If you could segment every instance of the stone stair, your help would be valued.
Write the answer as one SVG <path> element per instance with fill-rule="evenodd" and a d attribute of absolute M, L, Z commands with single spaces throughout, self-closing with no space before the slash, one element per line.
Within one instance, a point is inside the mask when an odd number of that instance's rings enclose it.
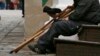
<path fill-rule="evenodd" d="M 55 54 L 47 54 L 43 55 L 34 53 L 27 48 L 27 46 L 26 46 L 17 53 L 15 54 L 16 53 L 12 54 L 9 54 L 10 51 L 17 47 L 17 45 L 18 45 L 23 42 L 24 37 L 25 39 L 24 34 L 24 27 L 23 22 L 20 22 L 19 24 L 7 33 L 5 34 L 7 35 L 3 36 L 4 37 L 0 39 L 1 40 L 0 43 L 0 56 L 55 56 Z"/>
<path fill-rule="evenodd" d="M 22 15 L 21 10 L 0 10 L 0 14 L 1 18 L 0 23 L 0 56 L 51 56 L 55 54 L 49 54 L 43 55 L 34 53 L 30 51 L 27 47 L 28 46 L 26 46 L 17 53 L 15 54 L 16 53 L 10 54 L 8 53 L 15 48 L 21 43 L 23 42 L 24 36 L 24 18 L 22 18 Z"/>

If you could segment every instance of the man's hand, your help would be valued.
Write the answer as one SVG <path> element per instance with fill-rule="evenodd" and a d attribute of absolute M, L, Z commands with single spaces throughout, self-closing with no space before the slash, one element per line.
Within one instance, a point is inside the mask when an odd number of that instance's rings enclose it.
<path fill-rule="evenodd" d="M 64 17 L 60 20 L 69 20 L 69 17 L 64 18 Z"/>

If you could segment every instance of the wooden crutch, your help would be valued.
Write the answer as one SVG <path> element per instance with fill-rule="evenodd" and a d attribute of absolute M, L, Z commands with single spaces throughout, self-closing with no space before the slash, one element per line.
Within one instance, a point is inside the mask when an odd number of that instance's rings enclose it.
<path fill-rule="evenodd" d="M 47 26 L 52 22 L 53 22 L 54 19 L 53 19 L 50 21 L 45 25 L 33 34 L 34 35 L 27 40 L 23 42 L 19 45 L 18 44 L 18 48 L 17 46 L 13 51 L 12 49 L 10 52 L 11 55 L 14 51 L 16 53 L 29 43 L 31 42 L 42 33 L 45 31 L 45 27 Z M 73 9 L 65 8 L 66 9 L 62 11 L 57 17 L 59 18 L 63 17 L 60 15 L 64 15 L 62 14 L 67 10 L 66 14 L 68 14 L 68 16 L 71 15 L 67 13 L 70 13 L 72 10 Z"/>

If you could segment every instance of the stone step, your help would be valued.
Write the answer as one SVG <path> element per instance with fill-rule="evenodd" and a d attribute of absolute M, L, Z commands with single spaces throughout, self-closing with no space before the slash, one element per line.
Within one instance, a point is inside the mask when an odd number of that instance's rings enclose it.
<path fill-rule="evenodd" d="M 24 37 L 24 32 L 11 32 L 8 34 L 7 35 L 6 37 Z"/>
<path fill-rule="evenodd" d="M 10 43 L 6 44 L 8 43 L 2 43 L 0 47 L 0 54 L 4 55 L 3 56 L 7 55 L 8 56 L 55 56 L 55 54 L 43 54 L 45 55 L 41 54 L 38 54 L 33 52 L 26 47 L 28 46 L 26 46 L 19 51 L 19 52 L 15 54 L 16 53 L 10 54 L 8 53 L 11 51 L 19 45 L 17 42 L 17 44 L 15 43 L 16 44 L 12 43 L 12 44 Z"/>
<path fill-rule="evenodd" d="M 14 43 L 19 43 L 23 41 L 22 37 L 21 39 L 17 37 L 15 38 L 6 38 L 1 41 L 3 42 Z"/>
<path fill-rule="evenodd" d="M 4 33 L 0 34 L 1 39 L 2 38 L 6 37 L 4 38 L 15 37 L 24 37 L 24 32 L 13 32 L 9 33 L 4 34 L 6 33 Z"/>
<path fill-rule="evenodd" d="M 20 27 L 16 28 L 12 31 L 10 32 L 24 32 L 24 29 L 22 28 L 18 28 Z"/>
<path fill-rule="evenodd" d="M 41 54 L 36 54 L 28 52 L 22 52 L 11 54 L 9 54 L 9 51 L 0 51 L 1 56 L 57 56 L 54 54 L 43 54 L 45 55 Z"/>

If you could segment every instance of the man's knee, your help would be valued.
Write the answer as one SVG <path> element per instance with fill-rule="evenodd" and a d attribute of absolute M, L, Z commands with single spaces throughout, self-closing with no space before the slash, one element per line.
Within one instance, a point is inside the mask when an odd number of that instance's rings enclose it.
<path fill-rule="evenodd" d="M 62 27 L 62 23 L 64 22 L 60 21 L 57 21 L 59 22 L 56 22 L 55 21 L 54 26 L 58 27 Z"/>

